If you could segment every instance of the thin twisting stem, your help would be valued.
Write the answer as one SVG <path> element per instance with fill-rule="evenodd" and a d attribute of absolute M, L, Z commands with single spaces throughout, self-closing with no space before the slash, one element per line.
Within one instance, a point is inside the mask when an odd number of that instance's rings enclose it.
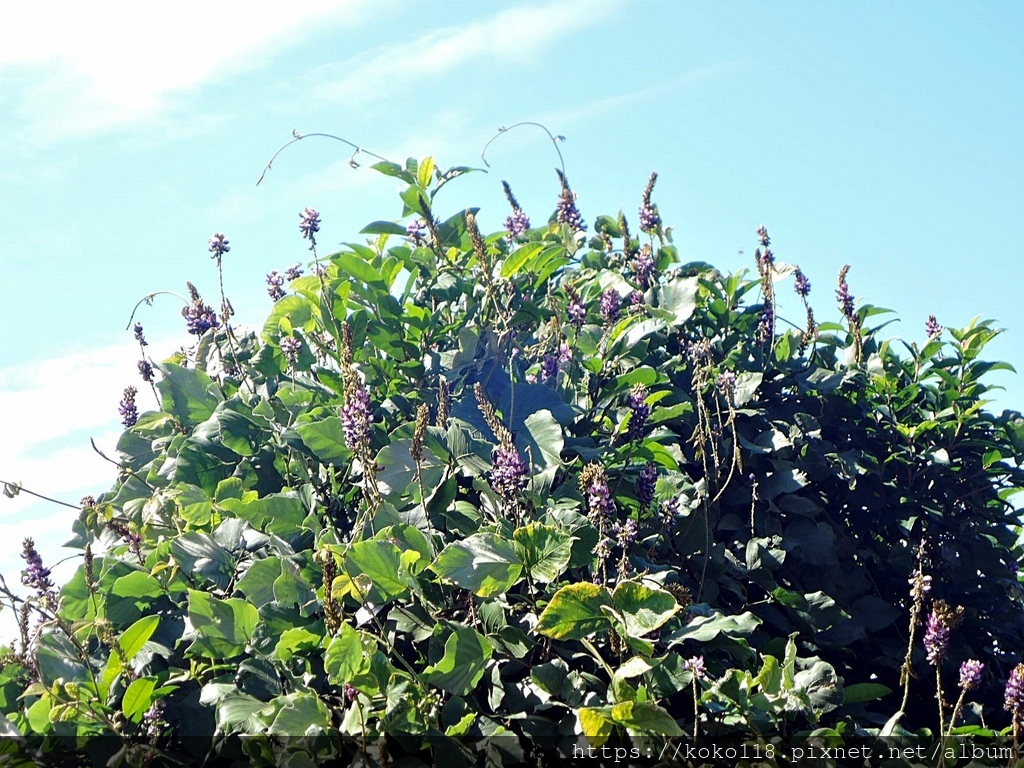
<path fill-rule="evenodd" d="M 324 133 L 314 133 L 304 134 L 297 130 L 293 130 L 293 139 L 287 142 L 277 150 L 267 163 L 256 183 L 257 186 L 261 183 L 267 173 L 271 168 L 274 161 L 286 148 L 303 139 L 313 137 L 323 137 L 339 141 L 355 149 L 349 160 L 350 165 L 357 168 L 358 164 L 355 161 L 355 157 L 360 154 L 365 154 L 383 162 L 390 162 L 388 159 L 363 148 L 356 144 L 346 139 L 335 135 Z"/>
<path fill-rule="evenodd" d="M 563 156 L 558 146 L 559 143 L 565 141 L 565 136 L 552 134 L 550 130 L 541 123 L 530 121 L 522 121 L 507 127 L 503 126 L 499 128 L 498 133 L 486 142 L 481 151 L 481 160 L 489 169 L 490 165 L 486 159 L 485 155 L 488 148 L 491 143 L 501 136 L 518 127 L 525 126 L 534 126 L 539 128 L 545 132 L 551 141 L 558 156 L 562 173 L 565 174 L 566 170 Z"/>

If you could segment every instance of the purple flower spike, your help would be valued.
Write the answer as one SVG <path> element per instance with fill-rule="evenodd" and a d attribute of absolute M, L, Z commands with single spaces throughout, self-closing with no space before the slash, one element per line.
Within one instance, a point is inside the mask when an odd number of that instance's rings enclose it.
<path fill-rule="evenodd" d="M 509 234 L 509 237 L 514 238 L 526 232 L 530 227 L 530 219 L 522 210 L 518 210 L 506 218 L 505 223 L 505 227 Z"/>
<path fill-rule="evenodd" d="M 23 551 L 20 556 L 26 561 L 26 567 L 22 573 L 22 584 L 36 590 L 41 597 L 53 588 L 53 584 L 49 577 L 51 573 L 50 569 L 44 567 L 41 557 L 36 549 L 32 538 L 26 538 L 23 542 Z"/>
<path fill-rule="evenodd" d="M 122 422 L 125 428 L 133 427 L 137 422 L 138 414 L 135 399 L 138 390 L 134 387 L 130 386 L 124 390 L 122 399 L 119 404 L 119 413 L 122 418 Z"/>
<path fill-rule="evenodd" d="M 152 383 L 154 379 L 154 371 L 152 365 L 147 360 L 143 359 L 138 362 L 138 368 L 140 375 L 145 382 Z"/>
<path fill-rule="evenodd" d="M 929 315 L 926 324 L 926 333 L 929 339 L 930 340 L 942 334 L 943 328 L 938 322 L 935 315 Z"/>
<path fill-rule="evenodd" d="M 353 396 L 341 409 L 341 423 L 346 445 L 350 450 L 357 451 L 370 441 L 371 405 L 369 395 L 364 386 L 361 384 L 354 388 Z"/>
<path fill-rule="evenodd" d="M 1004 702 L 1004 709 L 1010 712 L 1015 723 L 1024 718 L 1024 663 L 1018 663 L 1012 671 L 1006 684 Z"/>
<path fill-rule="evenodd" d="M 612 325 L 618 321 L 621 313 L 621 300 L 617 291 L 613 288 L 609 288 L 602 294 L 599 308 L 601 317 L 607 325 Z"/>
<path fill-rule="evenodd" d="M 315 234 L 320 230 L 320 216 L 317 210 L 308 206 L 300 215 L 300 221 L 299 226 L 303 239 L 307 239 L 311 241 L 311 247 L 315 246 Z"/>
<path fill-rule="evenodd" d="M 301 340 L 292 336 L 285 336 L 280 339 L 279 345 L 282 353 L 291 365 L 295 364 L 301 350 Z"/>
<path fill-rule="evenodd" d="M 406 234 L 409 239 L 413 241 L 414 245 L 420 246 L 425 239 L 427 230 L 426 223 L 423 219 L 416 219 L 409 223 L 406 228 Z"/>
<path fill-rule="evenodd" d="M 927 653 L 928 662 L 934 666 L 938 666 L 945 657 L 948 650 L 950 639 L 950 631 L 938 613 L 933 610 L 929 615 L 927 622 L 924 643 Z"/>
<path fill-rule="evenodd" d="M 801 270 L 797 269 L 795 272 L 795 281 L 794 288 L 796 293 L 803 298 L 805 298 L 809 295 L 811 288 L 811 282 Z"/>
<path fill-rule="evenodd" d="M 501 446 L 495 449 L 492 459 L 491 484 L 497 494 L 506 501 L 511 501 L 517 498 L 519 494 L 526 487 L 528 467 L 524 459 L 513 446 Z"/>
<path fill-rule="evenodd" d="M 699 679 L 705 677 L 705 662 L 703 656 L 694 656 L 684 662 L 684 668 L 692 672 L 695 678 Z"/>
<path fill-rule="evenodd" d="M 631 265 L 637 284 L 645 291 L 651 287 L 653 274 L 655 266 L 652 250 L 649 244 L 644 244 Z"/>
<path fill-rule="evenodd" d="M 643 468 L 639 474 L 636 485 L 636 496 L 641 508 L 646 508 L 651 506 L 653 502 L 657 477 L 657 471 L 656 466 L 652 463 L 647 463 Z"/>
<path fill-rule="evenodd" d="M 218 328 L 220 324 L 212 308 L 201 301 L 201 299 L 198 299 L 185 309 L 185 315 L 188 333 L 199 336 L 203 335 L 209 328 Z"/>
<path fill-rule="evenodd" d="M 285 276 L 280 274 L 277 270 L 272 270 L 266 277 L 267 290 L 268 294 L 273 301 L 278 301 L 285 296 L 283 287 L 285 280 Z"/>
<path fill-rule="evenodd" d="M 209 238 L 209 250 L 214 258 L 219 260 L 223 255 L 230 251 L 229 241 L 223 233 L 217 232 Z"/>
<path fill-rule="evenodd" d="M 556 209 L 556 222 L 569 225 L 574 234 L 587 231 L 587 227 L 575 203 L 575 196 L 563 174 L 559 173 L 562 189 Z"/>
<path fill-rule="evenodd" d="M 977 660 L 971 659 L 962 663 L 960 670 L 960 687 L 966 690 L 972 690 L 980 685 L 983 673 L 985 668 L 985 664 Z"/>
<path fill-rule="evenodd" d="M 134 326 L 134 336 L 137 342 L 143 347 L 149 345 L 145 338 L 143 327 L 141 323 L 136 323 Z"/>
<path fill-rule="evenodd" d="M 647 388 L 642 384 L 635 384 L 632 389 L 627 399 L 627 403 L 631 411 L 627 429 L 627 437 L 628 441 L 641 440 L 646 435 L 651 409 L 645 401 L 647 396 Z"/>
<path fill-rule="evenodd" d="M 296 263 L 295 265 L 286 269 L 284 277 L 286 281 L 292 281 L 299 278 L 303 273 L 303 269 L 299 263 Z"/>

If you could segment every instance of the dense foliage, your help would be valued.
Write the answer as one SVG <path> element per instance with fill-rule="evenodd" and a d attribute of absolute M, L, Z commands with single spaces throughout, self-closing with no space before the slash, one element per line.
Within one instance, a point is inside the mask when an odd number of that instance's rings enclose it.
<path fill-rule="evenodd" d="M 23 617 L 23 642 L 4 656 L 0 694 L 9 758 L 62 760 L 78 750 L 96 764 L 312 765 L 332 761 L 385 765 L 537 764 L 588 746 L 642 749 L 638 763 L 686 759 L 681 744 L 746 744 L 775 765 L 774 749 L 808 744 L 853 745 L 886 736 L 908 745 L 941 745 L 947 732 L 1014 749 L 1024 710 L 1020 668 L 1024 638 L 1020 519 L 1008 498 L 1023 485 L 1024 418 L 985 411 L 985 374 L 1007 365 L 982 361 L 983 347 L 997 332 L 988 321 L 945 330 L 932 318 L 919 344 L 882 339 L 874 324 L 885 310 L 856 304 L 843 268 L 836 293 L 840 323 L 815 321 L 806 274 L 775 259 L 767 231 L 757 232 L 756 273 L 724 275 L 706 263 L 682 263 L 652 197 L 654 176 L 642 196 L 635 237 L 622 215 L 585 222 L 565 177 L 552 219 L 534 227 L 506 186 L 512 209 L 504 230 L 484 237 L 472 210 L 438 218 L 434 194 L 466 168 L 443 172 L 429 159 L 374 167 L 403 182 L 401 223 L 377 221 L 362 231 L 369 239 L 322 258 L 316 251 L 317 211 L 303 211 L 300 227 L 312 250 L 312 265 L 267 276 L 273 308 L 259 333 L 233 327 L 227 298 L 217 314 L 193 287 L 184 315 L 197 343 L 187 354 L 139 362 L 145 387 L 154 386 L 161 409 L 139 413 L 136 388 L 124 392 L 117 481 L 109 492 L 83 502 L 71 545 L 85 552 L 74 578 L 58 590 L 28 541 L 25 601 L 4 590 Z M 795 289 L 799 327 L 776 317 L 776 293 Z M 218 233 L 209 243 L 217 267 L 230 261 L 228 240 Z"/>

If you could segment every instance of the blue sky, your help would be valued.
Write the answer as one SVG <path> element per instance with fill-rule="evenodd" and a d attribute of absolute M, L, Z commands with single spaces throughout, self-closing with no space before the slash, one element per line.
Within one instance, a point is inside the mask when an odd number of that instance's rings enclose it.
<path fill-rule="evenodd" d="M 263 276 L 308 258 L 296 224 L 304 206 L 322 211 L 321 248 L 354 239 L 365 222 L 401 213 L 392 179 L 348 166 L 349 150 L 335 141 L 308 139 L 287 149 L 259 187 L 254 185 L 265 163 L 294 130 L 335 133 L 394 160 L 433 154 L 441 166 L 480 165 L 480 149 L 500 126 L 535 119 L 559 135 L 569 177 L 585 217 L 622 210 L 635 222 L 640 193 L 651 170 L 660 172 L 655 199 L 685 259 L 709 261 L 726 270 L 749 267 L 759 224 L 769 227 L 777 259 L 800 264 L 813 283 L 812 301 L 819 319 L 835 319 L 835 274 L 849 262 L 851 290 L 859 300 L 898 311 L 890 333 L 921 342 L 930 312 L 945 326 L 962 326 L 979 314 L 1007 329 L 988 353 L 1024 369 L 1024 315 L 1019 296 L 1024 270 L 1019 242 L 1024 223 L 1024 51 L 1019 44 L 1024 7 L 1018 2 L 858 4 L 588 0 L 429 4 L 400 0 L 306 1 L 285 11 L 257 2 L 183 0 L 160 17 L 144 4 L 118 2 L 6 4 L 0 14 L 0 259 L 4 280 L 0 329 L 5 355 L 0 367 L 0 478 L 73 502 L 109 487 L 113 469 L 89 449 L 89 436 L 108 452 L 117 441 L 120 390 L 136 381 L 137 348 L 125 327 L 134 304 L 149 291 L 182 289 L 187 278 L 212 298 L 217 284 L 205 241 L 214 230 L 227 233 L 226 288 L 242 323 L 260 324 L 269 306 Z M 491 171 L 466 177 L 437 198 L 443 212 L 480 204 L 485 225 L 496 230 L 507 213 L 499 181 L 507 179 L 535 223 L 550 214 L 556 198 L 555 155 L 543 132 L 524 127 L 499 138 L 487 152 Z M 74 512 L 24 497 L 0 500 L 0 531 L 10 542 L 0 570 L 17 583 L 17 539 L 35 534 L 49 563 L 58 557 Z M 163 296 L 140 314 L 157 358 L 187 340 L 176 300 Z M 1018 376 L 999 374 L 996 408 L 1024 409 L 1024 388 Z"/>

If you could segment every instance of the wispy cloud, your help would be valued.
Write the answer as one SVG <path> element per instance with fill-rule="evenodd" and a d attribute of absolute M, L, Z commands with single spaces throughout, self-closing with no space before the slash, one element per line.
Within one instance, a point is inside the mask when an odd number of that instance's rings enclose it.
<path fill-rule="evenodd" d="M 20 119 L 20 129 L 38 142 L 109 129 L 160 117 L 173 103 L 175 96 L 203 84 L 266 62 L 272 55 L 310 31 L 331 24 L 357 23 L 373 4 L 365 0 L 309 0 L 288 6 L 233 0 L 182 0 L 161 10 L 134 0 L 107 0 L 101 3 L 68 3 L 56 0 L 32 4 L 6 2 L 0 10 L 0 73 L 7 91 L 5 108 Z"/>
<path fill-rule="evenodd" d="M 480 21 L 436 29 L 402 45 L 389 44 L 345 61 L 319 67 L 307 74 L 308 80 L 316 85 L 315 94 L 324 101 L 352 106 L 393 96 L 398 92 L 404 92 L 424 80 L 482 61 L 524 62 L 568 35 L 604 21 L 622 4 L 620 0 L 560 0 L 541 5 L 521 6 L 502 11 Z"/>

